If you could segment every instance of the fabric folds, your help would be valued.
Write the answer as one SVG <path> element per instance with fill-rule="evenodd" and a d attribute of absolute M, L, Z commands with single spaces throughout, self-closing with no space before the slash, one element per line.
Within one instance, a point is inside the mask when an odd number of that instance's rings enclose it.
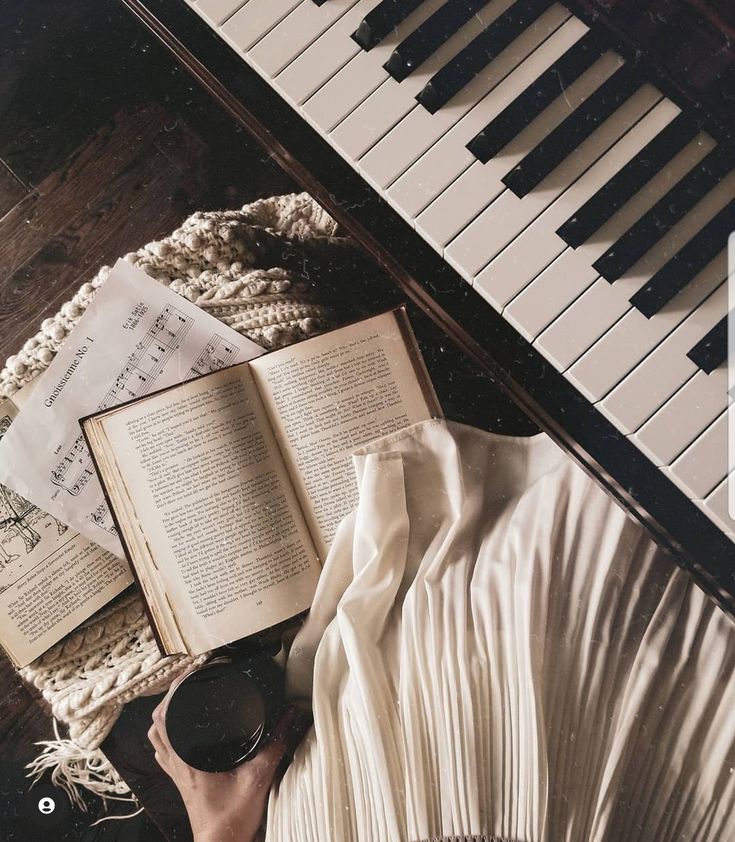
<path fill-rule="evenodd" d="M 518 842 L 660 842 L 735 839 L 735 710 L 733 625 L 616 504 L 547 437 L 507 438 L 444 421 L 431 421 L 378 441 L 354 454 L 360 497 L 358 508 L 341 524 L 324 567 L 311 614 L 291 648 L 287 672 L 290 695 L 311 700 L 315 723 L 269 803 L 267 839 L 272 842 L 421 840 L 473 836 Z"/>

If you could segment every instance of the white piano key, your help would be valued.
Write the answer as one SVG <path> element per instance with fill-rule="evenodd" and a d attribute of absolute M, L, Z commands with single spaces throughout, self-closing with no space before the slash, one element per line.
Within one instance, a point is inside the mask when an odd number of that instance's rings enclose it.
<path fill-rule="evenodd" d="M 545 133 L 544 128 L 534 125 L 518 136 L 502 155 L 494 158 L 484 165 L 476 160 L 431 204 L 416 219 L 415 227 L 429 243 L 442 253 L 445 247 L 466 225 L 467 219 L 472 219 L 500 195 L 505 189 L 501 179 L 525 154 L 534 141 L 529 133 L 540 139 Z M 464 274 L 466 280 L 473 281 L 473 274 Z"/>
<path fill-rule="evenodd" d="M 687 352 L 727 313 L 727 284 L 723 283 L 706 299 L 603 400 L 597 404 L 597 409 L 625 434 L 634 432 L 647 420 L 699 369 L 687 356 Z"/>
<path fill-rule="evenodd" d="M 727 366 L 724 364 L 708 375 L 700 370 L 692 377 L 636 432 L 628 436 L 636 445 L 654 464 L 659 466 L 671 464 L 678 455 L 687 447 L 727 408 Z"/>
<path fill-rule="evenodd" d="M 429 113 L 424 107 L 416 108 L 402 120 L 361 159 L 359 168 L 362 175 L 377 189 L 384 190 L 428 149 L 447 132 L 475 105 L 504 78 L 545 39 L 570 17 L 570 13 L 561 5 L 555 4 L 494 59 L 456 96 L 434 114 Z"/>
<path fill-rule="evenodd" d="M 730 173 L 714 188 L 647 253 L 627 272 L 612 284 L 601 278 L 596 281 L 538 337 L 534 344 L 560 371 L 565 371 L 617 321 L 630 309 L 630 299 L 655 273 L 676 252 L 710 219 L 731 199 L 735 184 L 735 173 Z"/>
<path fill-rule="evenodd" d="M 532 342 L 555 318 L 573 303 L 576 298 L 594 282 L 598 275 L 591 265 L 595 257 L 588 257 L 585 252 L 568 248 L 532 281 L 503 311 L 503 317 L 527 339 Z M 607 237 L 605 241 L 611 244 L 616 240 Z"/>
<path fill-rule="evenodd" d="M 503 311 L 503 316 L 531 342 L 585 291 L 599 277 L 591 265 L 646 212 L 699 160 L 714 146 L 714 141 L 707 135 L 701 134 L 676 155 L 666 168 L 658 172 L 651 180 L 605 223 L 595 235 L 576 249 L 569 248 L 523 290 Z"/>
<path fill-rule="evenodd" d="M 426 239 L 438 246 L 446 246 L 456 237 L 445 253 L 445 258 L 467 278 L 472 279 L 487 261 L 479 262 L 470 258 L 487 238 L 484 224 L 474 219 L 507 189 L 501 179 L 599 86 L 622 62 L 622 58 L 609 51 L 571 85 L 497 155 L 484 164 L 476 160 L 467 149 L 463 150 L 473 163 L 416 218 L 416 227 Z"/>
<path fill-rule="evenodd" d="M 192 7 L 206 20 L 215 27 L 219 26 L 238 10 L 246 4 L 250 0 L 198 0 L 198 2 L 192 4 Z"/>
<path fill-rule="evenodd" d="M 220 28 L 222 35 L 237 49 L 246 52 L 301 2 L 301 0 L 249 0 L 246 4 L 228 19 Z"/>
<path fill-rule="evenodd" d="M 486 124 L 509 104 L 535 79 L 585 34 L 587 27 L 575 17 L 564 24 L 523 61 L 476 106 L 414 163 L 386 192 L 386 199 L 408 218 L 414 219 L 464 171 L 477 159 L 465 146 Z"/>
<path fill-rule="evenodd" d="M 722 481 L 714 491 L 704 500 L 695 500 L 694 503 L 716 524 L 720 527 L 731 540 L 735 540 L 733 536 L 735 532 L 735 520 L 729 516 L 728 499 L 730 491 L 729 484 L 735 482 L 735 477 L 731 475 Z"/>
<path fill-rule="evenodd" d="M 489 278 L 485 285 L 484 297 L 489 299 L 498 310 L 503 308 L 546 267 L 565 250 L 566 244 L 556 233 L 557 228 L 603 186 L 637 153 L 652 139 L 680 112 L 671 101 L 663 99 L 649 111 L 576 181 L 566 190 L 492 261 L 482 274 Z"/>
<path fill-rule="evenodd" d="M 367 52 L 361 51 L 317 91 L 302 107 L 302 114 L 323 133 L 327 134 L 381 85 L 388 79 L 389 75 L 383 66 L 396 46 L 435 11 L 442 5 L 442 0 L 426 0 L 373 49 Z"/>
<path fill-rule="evenodd" d="M 357 4 L 358 0 L 330 0 L 319 7 L 311 0 L 303 0 L 299 6 L 278 24 L 250 50 L 248 59 L 265 77 L 272 78 L 303 52 L 312 42 L 329 28 L 344 13 Z"/>
<path fill-rule="evenodd" d="M 559 371 L 564 371 L 613 323 L 620 317 L 627 307 L 627 298 L 613 297 L 608 302 L 610 289 L 606 282 L 598 277 L 572 304 L 564 313 L 560 316 L 535 340 L 534 345 Z M 627 279 L 636 290 L 653 273 L 649 273 L 644 277 L 637 275 Z"/>
<path fill-rule="evenodd" d="M 461 271 L 474 276 L 474 286 L 483 295 L 492 296 L 494 273 L 489 263 L 529 225 L 597 159 L 627 131 L 661 96 L 653 87 L 646 85 L 634 94 L 608 119 L 555 168 L 536 188 L 521 199 L 509 188 L 445 247 L 444 258 Z"/>
<path fill-rule="evenodd" d="M 661 470 L 691 499 L 705 499 L 727 475 L 728 463 L 728 414 L 726 410 L 669 466 L 664 466 Z"/>
<path fill-rule="evenodd" d="M 350 160 L 356 161 L 413 109 L 421 108 L 415 98 L 432 76 L 478 35 L 500 14 L 513 4 L 514 0 L 493 0 L 448 39 L 420 66 L 401 82 L 388 75 L 384 82 L 338 125 L 331 133 L 330 142 Z"/>
<path fill-rule="evenodd" d="M 600 400 L 616 385 L 698 305 L 718 287 L 727 276 L 727 253 L 724 249 L 683 290 L 664 306 L 660 312 L 648 319 L 632 306 L 619 321 L 604 334 L 567 372 L 567 377 L 592 403 Z"/>
<path fill-rule="evenodd" d="M 350 37 L 366 14 L 380 2 L 380 0 L 363 0 L 354 6 L 276 76 L 273 83 L 291 104 L 300 106 L 361 51 L 356 42 Z"/>

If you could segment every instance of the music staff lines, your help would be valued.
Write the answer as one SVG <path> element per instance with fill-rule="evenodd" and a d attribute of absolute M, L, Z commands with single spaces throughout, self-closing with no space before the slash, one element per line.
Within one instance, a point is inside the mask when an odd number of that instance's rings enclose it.
<path fill-rule="evenodd" d="M 155 321 L 126 363 L 98 408 L 103 410 L 143 395 L 150 390 L 156 379 L 163 371 L 170 358 L 180 346 L 192 323 L 191 319 L 172 306 L 168 304 Z"/>
<path fill-rule="evenodd" d="M 221 336 L 214 334 L 190 369 L 186 380 L 219 370 L 231 364 L 236 354 L 236 349 Z"/>
<path fill-rule="evenodd" d="M 171 305 L 166 305 L 128 359 L 98 407 L 100 411 L 144 395 L 150 390 L 172 356 L 177 350 L 193 323 L 192 319 Z M 51 482 L 60 487 L 73 496 L 78 496 L 94 472 L 94 467 L 84 439 L 81 433 L 51 474 Z"/>

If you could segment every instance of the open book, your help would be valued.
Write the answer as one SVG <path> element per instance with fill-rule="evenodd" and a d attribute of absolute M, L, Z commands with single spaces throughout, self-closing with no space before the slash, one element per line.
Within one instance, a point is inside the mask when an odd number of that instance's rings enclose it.
<path fill-rule="evenodd" d="M 323 559 L 340 520 L 357 503 L 357 488 L 349 454 L 361 445 L 403 427 L 442 414 L 404 311 L 399 308 L 83 419 L 82 425 L 127 553 L 144 595 L 163 652 L 197 654 L 268 628 L 309 608 Z"/>

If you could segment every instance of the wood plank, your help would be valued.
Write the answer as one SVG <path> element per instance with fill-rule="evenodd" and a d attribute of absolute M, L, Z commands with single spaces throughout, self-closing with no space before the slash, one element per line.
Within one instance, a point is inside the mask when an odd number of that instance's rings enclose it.
<path fill-rule="evenodd" d="M 166 51 L 115 0 L 79 0 L 71 6 L 26 0 L 0 30 L 0 266 L 0 362 L 37 331 L 39 321 L 50 314 L 103 265 L 157 237 L 170 233 L 192 210 L 238 206 L 261 196 L 292 191 L 294 184 L 218 106 L 197 88 Z M 0 712 L 0 838 L 5 842 L 25 842 L 32 839 L 139 840 L 154 842 L 163 838 L 145 814 L 124 822 L 107 822 L 91 829 L 90 823 L 108 811 L 95 796 L 88 797 L 89 814 L 73 808 L 51 835 L 32 822 L 24 765 L 39 753 L 35 741 L 53 737 L 50 715 L 1 654 L 0 677 L 4 691 Z M 125 713 L 114 735 L 122 758 L 133 747 L 147 756 L 145 699 L 130 712 L 142 712 L 142 739 L 132 733 Z M 163 793 L 160 798 L 163 815 L 177 805 L 171 821 L 188 828 L 182 804 Z M 160 773 L 152 792 L 174 786 Z M 112 804 L 109 813 L 126 814 L 132 809 L 128 804 Z M 59 803 L 67 804 L 66 795 L 59 794 Z"/>
<path fill-rule="evenodd" d="M 161 106 L 153 105 L 130 114 L 119 114 L 114 123 L 101 129 L 62 169 L 51 174 L 30 194 L 0 220 L 0 278 L 7 278 L 19 269 L 41 249 L 48 239 L 59 233 L 66 225 L 70 217 L 97 197 L 113 179 L 141 157 L 143 149 L 152 143 L 164 130 L 168 115 Z"/>
<path fill-rule="evenodd" d="M 199 210 L 238 208 L 257 199 L 299 191 L 299 187 L 270 156 L 264 154 L 259 144 L 213 101 L 199 93 L 198 97 L 188 99 L 185 104 L 173 98 L 169 103 L 173 114 L 179 115 L 177 125 L 183 124 L 206 143 L 207 153 L 198 170 L 207 186 L 207 193 L 201 197 Z M 161 135 L 155 145 L 186 173 L 190 170 L 192 163 L 170 145 L 168 132 Z"/>
<path fill-rule="evenodd" d="M 147 41 L 142 41 L 133 21 L 113 0 L 75 0 L 69 4 L 43 0 L 23 0 L 2 4 L 3 16 L 0 28 L 0 100 L 2 107 L 0 126 L 0 157 L 24 184 L 36 186 L 123 106 L 133 107 L 150 99 L 152 90 L 165 87 L 167 74 L 161 71 L 160 53 Z"/>
<path fill-rule="evenodd" d="M 5 806 L 0 813 L 0 839 L 10 839 L 10 834 L 23 819 L 28 783 L 25 779 L 25 766 L 36 756 L 38 749 L 35 745 L 36 741 L 53 738 L 53 734 L 49 714 L 39 702 L 34 691 L 24 684 L 10 663 L 4 656 L 0 656 L 0 679 L 3 689 L 3 702 L 0 708 L 0 744 L 2 748 L 2 762 L 0 766 L 0 787 L 4 795 Z"/>
<path fill-rule="evenodd" d="M 0 219 L 26 196 L 28 195 L 29 191 L 14 175 L 1 160 L 0 163 Z"/>
<path fill-rule="evenodd" d="M 143 160 L 132 162 L 107 183 L 103 192 L 80 208 L 68 209 L 70 220 L 57 232 L 44 241 L 33 256 L 7 278 L 0 288 L 0 357 L 4 358 L 18 350 L 29 336 L 33 335 L 43 319 L 54 314 L 62 303 L 73 295 L 81 284 L 90 279 L 102 265 L 111 264 L 120 256 L 170 232 L 199 204 L 199 198 L 207 189 L 194 165 L 196 149 L 203 153 L 202 144 L 182 127 L 169 141 L 187 154 L 191 167 L 185 173 L 153 147 L 137 150 Z"/>

